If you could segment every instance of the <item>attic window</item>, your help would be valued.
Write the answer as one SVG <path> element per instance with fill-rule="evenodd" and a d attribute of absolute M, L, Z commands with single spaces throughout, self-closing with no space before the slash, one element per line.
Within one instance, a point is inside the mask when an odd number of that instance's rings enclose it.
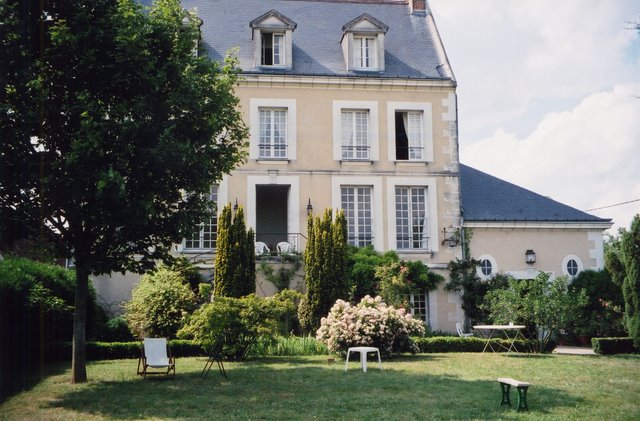
<path fill-rule="evenodd" d="M 389 27 L 366 12 L 343 26 L 343 35 L 341 43 L 343 48 L 344 56 L 347 70 L 351 70 L 376 71 L 383 72 L 385 67 L 384 42 L 384 37 Z"/>
<path fill-rule="evenodd" d="M 285 60 L 284 34 L 268 33 L 261 33 L 261 64 L 270 66 L 273 65 L 279 66 L 284 64 Z"/>
<path fill-rule="evenodd" d="M 277 68 L 292 69 L 292 34 L 298 24 L 275 10 L 271 10 L 250 22 L 250 25 L 253 31 L 254 49 L 254 62 L 256 67 L 271 68 Z"/>

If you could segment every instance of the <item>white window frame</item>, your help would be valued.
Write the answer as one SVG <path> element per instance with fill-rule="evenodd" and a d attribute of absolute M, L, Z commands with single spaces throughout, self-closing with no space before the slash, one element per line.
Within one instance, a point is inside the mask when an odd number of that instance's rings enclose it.
<path fill-rule="evenodd" d="M 334 160 L 339 161 L 375 161 L 379 160 L 379 120 L 378 103 L 375 101 L 349 101 L 337 100 L 332 102 L 333 128 L 333 152 Z M 369 156 L 367 159 L 359 158 L 343 158 L 343 130 L 342 115 L 343 111 L 349 112 L 354 111 L 368 111 L 368 136 Z"/>
<path fill-rule="evenodd" d="M 259 107 L 260 128 L 259 151 L 259 159 L 287 159 L 287 130 L 288 108 L 263 107 Z"/>
<path fill-rule="evenodd" d="M 382 251 L 384 248 L 383 212 L 382 187 L 382 181 L 380 177 L 346 176 L 336 176 L 331 178 L 332 192 L 332 209 L 341 209 L 341 191 L 342 186 L 358 187 L 359 186 L 364 187 L 365 186 L 372 187 L 371 197 L 372 211 L 372 244 L 375 250 Z"/>
<path fill-rule="evenodd" d="M 578 256 L 574 255 L 568 255 L 564 257 L 562 264 L 562 273 L 567 276 L 571 278 L 575 278 L 578 274 L 584 270 L 584 266 L 581 259 Z M 576 261 L 577 266 L 577 270 L 576 274 L 572 275 L 569 273 L 568 268 L 568 263 L 572 260 Z"/>
<path fill-rule="evenodd" d="M 487 260 L 491 265 L 491 273 L 487 275 L 484 274 L 479 264 L 476 269 L 476 273 L 478 277 L 482 280 L 488 280 L 495 276 L 498 271 L 498 267 L 495 259 L 493 256 L 485 254 L 476 259 L 480 262 Z"/>
<path fill-rule="evenodd" d="M 432 103 L 416 102 L 387 102 L 388 155 L 390 160 L 397 162 L 432 162 L 434 159 L 433 146 L 433 132 L 432 107 Z M 421 137 L 422 157 L 419 159 L 397 159 L 396 148 L 396 133 L 395 116 L 396 112 L 422 112 L 422 132 Z"/>
<path fill-rule="evenodd" d="M 427 325 L 425 326 L 430 326 L 431 322 L 430 311 L 430 295 L 429 291 L 423 290 L 419 290 L 418 292 L 424 300 L 424 309 L 425 311 L 423 315 L 425 317 L 419 319 Z M 416 299 L 416 292 L 412 292 L 409 296 L 409 301 L 411 305 L 410 313 L 415 319 L 417 316 L 415 307 Z"/>
<path fill-rule="evenodd" d="M 440 229 L 437 211 L 437 181 L 435 177 L 387 177 L 387 239 L 387 249 L 392 250 L 396 250 L 403 253 L 417 253 L 438 252 L 440 244 L 437 240 Z M 426 188 L 426 201 L 428 228 L 428 250 L 422 249 L 406 249 L 398 250 L 396 241 L 397 237 L 396 214 L 396 187 L 422 187 Z"/>
<path fill-rule="evenodd" d="M 216 246 L 210 247 L 204 247 L 205 242 L 209 241 L 217 244 L 218 209 L 217 208 L 220 203 L 220 186 L 216 184 L 211 185 L 208 199 L 216 205 L 216 212 L 208 218 L 206 222 L 202 222 L 198 224 L 199 230 L 194 233 L 193 237 L 188 239 L 186 237 L 182 242 L 182 249 L 187 252 L 191 251 L 208 250 L 215 250 Z M 209 240 L 205 240 L 205 236 L 207 233 L 211 236 Z M 195 243 L 196 241 L 198 245 L 189 247 L 190 243 Z M 215 223 L 211 222 L 215 219 Z"/>
<path fill-rule="evenodd" d="M 341 160 L 370 160 L 370 142 L 369 138 L 370 128 L 370 119 L 369 110 L 353 109 L 341 109 L 342 153 Z M 360 141 L 364 138 L 364 144 Z M 364 124 L 361 123 L 364 119 Z"/>
<path fill-rule="evenodd" d="M 250 136 L 249 159 L 269 161 L 280 161 L 295 160 L 297 151 L 297 126 L 296 99 L 291 99 L 250 98 L 250 114 L 249 118 L 250 122 Z M 269 158 L 261 157 L 260 152 L 261 134 L 260 109 L 286 109 L 287 112 L 286 117 L 286 157 L 273 157 Z"/>
<path fill-rule="evenodd" d="M 373 186 L 353 185 L 341 185 L 341 208 L 345 212 L 345 216 L 347 220 L 348 233 L 347 238 L 348 243 L 357 247 L 365 247 L 373 244 L 374 235 L 373 226 Z M 343 200 L 345 189 L 353 189 L 353 202 L 352 200 L 354 215 L 351 222 Z M 363 211 L 369 213 L 369 217 L 368 232 L 370 236 L 367 238 L 365 234 L 366 232 L 365 225 L 360 225 L 361 215 Z M 368 198 L 368 202 L 364 202 L 360 199 L 361 195 L 360 190 L 366 191 Z M 348 229 L 353 224 L 353 230 Z"/>
<path fill-rule="evenodd" d="M 286 63 L 286 36 L 284 32 L 274 32 L 260 31 L 260 66 L 269 67 L 284 67 Z M 267 37 L 271 38 L 271 60 L 272 64 L 265 64 L 265 41 Z M 276 44 L 276 37 L 280 41 Z M 277 63 L 276 61 L 276 57 L 278 57 Z M 278 53 L 275 52 L 277 48 Z"/>
<path fill-rule="evenodd" d="M 355 70 L 378 70 L 378 39 L 377 35 L 354 34 L 353 37 L 353 66 Z"/>
<path fill-rule="evenodd" d="M 425 251 L 429 250 L 429 244 L 431 239 L 429 233 L 429 200 L 427 187 L 423 186 L 396 186 L 394 190 L 395 199 L 396 221 L 396 249 L 400 251 Z M 422 236 L 419 247 L 415 247 L 414 233 L 413 232 L 416 227 L 414 223 L 414 212 L 416 212 L 414 200 L 414 192 L 419 190 L 423 191 L 422 199 L 424 207 L 423 226 Z M 405 240 L 398 239 L 400 227 L 398 223 L 399 216 L 398 213 L 398 189 L 403 189 L 407 190 L 407 225 L 409 238 Z M 409 243 L 408 247 L 400 246 L 400 241 Z"/>

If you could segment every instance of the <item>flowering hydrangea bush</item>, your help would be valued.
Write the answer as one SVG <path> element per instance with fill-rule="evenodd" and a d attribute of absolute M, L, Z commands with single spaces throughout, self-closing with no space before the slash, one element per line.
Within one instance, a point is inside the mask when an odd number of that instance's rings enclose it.
<path fill-rule="evenodd" d="M 349 347 L 360 346 L 373 346 L 379 348 L 380 352 L 387 355 L 407 351 L 415 352 L 416 348 L 410 336 L 424 335 L 425 331 L 424 323 L 414 318 L 402 308 L 396 308 L 385 304 L 380 296 L 373 298 L 367 295 L 355 306 L 342 300 L 337 300 L 326 318 L 321 318 L 321 327 L 317 330 L 316 338 L 326 344 L 330 352 L 341 355 L 345 355 Z"/>

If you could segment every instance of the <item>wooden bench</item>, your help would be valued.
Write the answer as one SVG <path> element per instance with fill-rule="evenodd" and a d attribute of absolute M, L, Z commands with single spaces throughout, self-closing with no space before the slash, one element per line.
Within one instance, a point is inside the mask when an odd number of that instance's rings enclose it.
<path fill-rule="evenodd" d="M 511 386 L 517 387 L 518 395 L 518 411 L 524 410 L 528 410 L 527 401 L 526 399 L 527 395 L 527 391 L 531 383 L 516 380 L 512 378 L 499 378 L 496 380 L 500 383 L 502 394 L 502 398 L 500 406 L 505 405 L 505 404 L 511 406 L 510 395 L 510 390 Z"/>

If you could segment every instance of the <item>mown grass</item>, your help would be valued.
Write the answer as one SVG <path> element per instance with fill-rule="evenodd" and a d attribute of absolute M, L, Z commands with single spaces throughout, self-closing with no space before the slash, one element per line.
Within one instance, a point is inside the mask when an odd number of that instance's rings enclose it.
<path fill-rule="evenodd" d="M 0 406 L 0 420 L 131 420 L 138 419 L 161 420 L 314 420 L 352 419 L 369 420 L 490 419 L 525 420 L 638 420 L 640 414 L 640 356 L 614 356 L 525 355 L 507 356 L 499 354 L 451 353 L 447 354 L 422 354 L 383 361 L 383 371 L 372 363 L 367 373 L 363 373 L 355 361 L 345 373 L 342 359 L 330 365 L 327 356 L 261 358 L 239 363 L 225 363 L 229 379 L 225 380 L 213 368 L 206 380 L 199 377 L 205 358 L 182 358 L 177 361 L 176 379 L 143 380 L 135 375 L 137 360 L 115 360 L 89 363 L 88 369 L 89 383 L 71 386 L 68 366 L 53 373 L 31 389 L 9 399 Z M 499 408 L 500 391 L 495 378 L 507 376 L 532 382 L 528 398 L 530 411 L 521 413 L 506 407 Z"/>

